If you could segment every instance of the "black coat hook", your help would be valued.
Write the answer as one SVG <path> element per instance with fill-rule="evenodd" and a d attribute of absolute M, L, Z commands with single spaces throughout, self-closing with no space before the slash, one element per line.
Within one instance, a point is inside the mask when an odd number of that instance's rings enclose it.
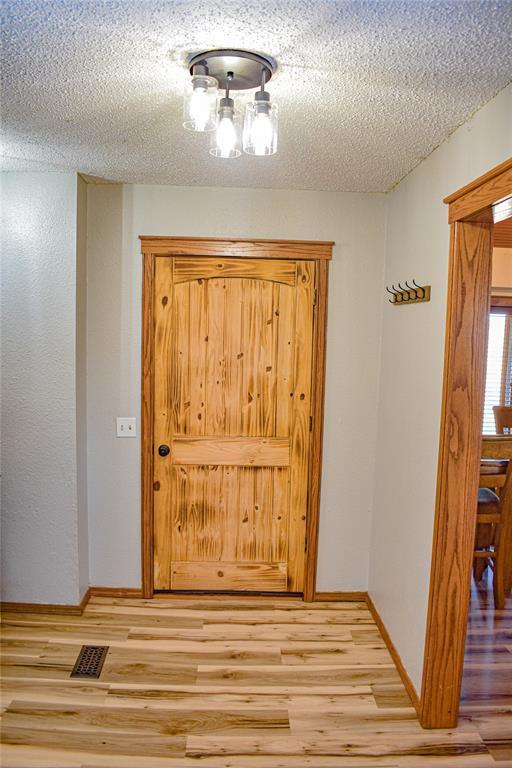
<path fill-rule="evenodd" d="M 402 287 L 400 282 L 399 281 L 398 285 L 402 293 L 402 300 L 406 301 L 410 299 L 411 298 L 408 290 L 403 287 Z"/>
<path fill-rule="evenodd" d="M 392 291 L 386 285 L 386 291 L 394 298 L 387 300 L 392 304 L 396 302 L 396 293 Z"/>
<path fill-rule="evenodd" d="M 425 296 L 425 292 L 424 288 L 416 283 L 415 279 L 412 280 L 412 281 L 414 285 L 415 286 L 422 291 L 422 294 L 418 297 L 420 298 L 424 298 Z"/>
<path fill-rule="evenodd" d="M 396 297 L 396 303 L 399 303 L 403 301 L 403 293 L 397 289 L 395 287 L 393 283 L 392 285 L 392 289 L 394 290 Z"/>
<path fill-rule="evenodd" d="M 409 285 L 410 284 L 406 281 L 405 280 L 405 285 L 410 289 L 409 292 L 409 298 L 414 300 L 419 297 L 418 296 L 416 289 Z"/>

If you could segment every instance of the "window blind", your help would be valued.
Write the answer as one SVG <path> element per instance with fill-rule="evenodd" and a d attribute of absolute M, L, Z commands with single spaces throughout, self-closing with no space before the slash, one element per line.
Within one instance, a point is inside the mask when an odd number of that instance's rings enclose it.
<path fill-rule="evenodd" d="M 512 361 L 512 340 L 510 330 L 510 324 L 511 316 L 506 309 L 497 308 L 492 310 L 489 319 L 488 343 L 486 369 L 485 392 L 483 420 L 483 434 L 494 434 L 496 430 L 493 411 L 493 405 L 511 405 Z"/>

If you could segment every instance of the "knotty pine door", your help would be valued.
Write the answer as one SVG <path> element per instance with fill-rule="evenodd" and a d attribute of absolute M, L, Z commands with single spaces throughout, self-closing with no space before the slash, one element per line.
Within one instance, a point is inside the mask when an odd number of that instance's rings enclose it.
<path fill-rule="evenodd" d="M 315 260 L 169 257 L 155 259 L 154 344 L 154 586 L 156 590 L 220 590 L 303 592 L 304 577 L 311 415 L 312 355 L 315 284 Z M 161 445 L 170 449 L 166 456 L 159 453 Z"/>

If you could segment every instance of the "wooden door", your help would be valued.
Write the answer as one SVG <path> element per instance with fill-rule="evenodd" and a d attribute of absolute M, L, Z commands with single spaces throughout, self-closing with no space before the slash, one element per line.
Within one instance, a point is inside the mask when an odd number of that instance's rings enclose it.
<path fill-rule="evenodd" d="M 315 260 L 158 256 L 154 269 L 154 414 L 153 459 L 154 485 L 154 588 L 158 590 L 233 590 L 303 592 L 308 501 L 315 286 Z M 169 455 L 160 456 L 159 446 L 169 446 Z"/>

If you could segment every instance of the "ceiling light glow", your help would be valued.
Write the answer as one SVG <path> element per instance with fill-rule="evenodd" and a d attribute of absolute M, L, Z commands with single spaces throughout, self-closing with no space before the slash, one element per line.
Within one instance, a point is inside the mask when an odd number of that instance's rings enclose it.
<path fill-rule="evenodd" d="M 241 155 L 240 145 L 239 126 L 237 116 L 234 109 L 234 101 L 227 95 L 220 102 L 220 107 L 218 111 L 218 117 L 216 130 L 212 142 L 210 152 L 213 156 L 223 158 L 235 158 Z M 230 91 L 226 89 L 226 94 Z"/>
<path fill-rule="evenodd" d="M 188 130 L 199 132 L 206 132 L 214 130 L 216 126 L 216 111 L 218 92 L 218 84 L 216 79 L 208 76 L 206 72 L 206 67 L 197 64 L 190 80 L 186 85 L 183 115 L 183 126 Z"/>
<path fill-rule="evenodd" d="M 270 57 L 248 51 L 234 50 L 214 50 L 196 54 L 189 58 L 188 64 L 191 77 L 188 83 L 184 103 L 184 127 L 195 132 L 212 131 L 210 154 L 220 158 L 235 158 L 241 155 L 241 145 L 246 154 L 258 156 L 268 156 L 276 153 L 278 127 L 277 106 L 270 101 L 270 95 L 264 88 L 276 70 L 276 62 Z M 246 105 L 242 141 L 237 111 L 230 92 L 258 88 L 253 101 Z M 225 96 L 217 102 L 219 86 L 225 89 Z"/>
<path fill-rule="evenodd" d="M 244 152 L 258 156 L 273 155 L 277 150 L 277 107 L 271 104 L 269 95 L 263 88 L 255 96 L 255 101 L 246 106 L 244 126 L 243 143 Z"/>

